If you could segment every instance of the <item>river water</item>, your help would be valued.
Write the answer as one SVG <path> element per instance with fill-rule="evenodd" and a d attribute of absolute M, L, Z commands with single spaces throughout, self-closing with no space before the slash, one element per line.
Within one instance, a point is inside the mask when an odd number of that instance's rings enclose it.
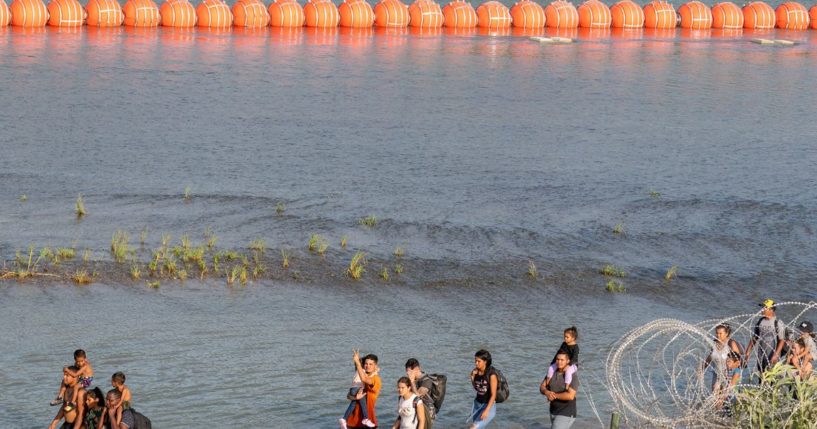
<path fill-rule="evenodd" d="M 476 349 L 488 348 L 511 382 L 511 399 L 500 407 L 495 427 L 546 428 L 547 408 L 536 389 L 567 325 L 579 326 L 586 392 L 580 399 L 579 427 L 599 427 L 591 405 L 608 421 L 610 401 L 601 382 L 608 346 L 626 331 L 658 316 L 694 321 L 754 311 L 758 299 L 814 301 L 816 296 L 817 150 L 813 103 L 817 98 L 817 31 L 760 34 L 799 41 L 795 47 L 767 47 L 748 43 L 757 33 L 680 32 L 569 33 L 578 43 L 545 47 L 518 33 L 268 30 L 249 32 L 94 30 L 75 31 L 3 29 L 0 34 L 0 257 L 7 260 L 29 245 L 85 247 L 104 260 L 114 230 L 149 231 L 147 246 L 157 246 L 162 233 L 197 235 L 210 226 L 224 248 L 245 248 L 252 239 L 263 238 L 270 247 L 304 248 L 311 234 L 320 233 L 331 241 L 328 265 L 347 263 L 352 251 L 337 249 L 340 236 L 348 235 L 349 247 L 387 261 L 396 246 L 405 248 L 406 274 L 381 282 L 374 266 L 360 284 L 332 275 L 317 281 L 256 281 L 245 287 L 227 287 L 222 279 L 163 283 L 157 290 L 127 280 L 77 287 L 69 282 L 0 282 L 0 428 L 43 428 L 56 410 L 47 406 L 74 348 L 86 348 L 103 388 L 113 371 L 126 371 L 136 404 L 160 428 L 244 425 L 248 427 L 333 427 L 345 408 L 344 395 L 352 378 L 351 347 L 380 355 L 385 390 L 378 407 L 381 425 L 394 419 L 394 384 L 407 357 L 417 356 L 428 370 L 449 374 L 449 391 L 439 427 L 463 427 L 472 394 L 467 378 Z M 626 293 L 609 294 L 598 270 L 608 262 L 627 270 Z M 82 193 L 89 214 L 78 222 L 72 211 L 78 193 Z M 541 278 L 533 282 L 525 273 L 530 259 L 540 267 Z M 375 228 L 360 227 L 357 220 L 372 214 L 379 219 Z M 667 283 L 662 275 L 675 264 L 680 277 Z M 322 263 L 302 258 L 301 268 Z"/>

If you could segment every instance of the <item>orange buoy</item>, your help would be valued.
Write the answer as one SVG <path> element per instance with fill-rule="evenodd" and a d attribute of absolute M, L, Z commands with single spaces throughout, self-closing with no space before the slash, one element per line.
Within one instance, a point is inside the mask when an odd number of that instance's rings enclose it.
<path fill-rule="evenodd" d="M 128 0 L 122 9 L 125 17 L 124 21 L 124 25 L 132 27 L 155 27 L 159 25 L 161 20 L 158 7 L 153 0 Z"/>
<path fill-rule="evenodd" d="M 640 28 L 644 27 L 645 19 L 645 13 L 640 6 L 630 0 L 622 0 L 615 4 L 611 7 L 612 25 L 613 28 Z"/>
<path fill-rule="evenodd" d="M 776 18 L 774 10 L 767 4 L 761 1 L 756 1 L 743 7 L 744 23 L 744 28 L 753 29 L 773 29 L 775 26 Z"/>
<path fill-rule="evenodd" d="M 305 25 L 309 27 L 329 28 L 338 26 L 340 19 L 338 9 L 330 0 L 308 0 L 304 7 L 305 19 Z"/>
<path fill-rule="evenodd" d="M 196 9 L 197 19 L 197 24 L 199 27 L 216 28 L 228 28 L 232 26 L 233 20 L 233 16 L 229 7 L 221 0 L 203 0 Z"/>
<path fill-rule="evenodd" d="M 578 7 L 579 21 L 579 27 L 584 28 L 610 28 L 612 24 L 612 18 L 610 10 L 605 4 L 597 0 L 589 0 Z"/>
<path fill-rule="evenodd" d="M 678 14 L 681 16 L 681 20 L 680 24 L 682 28 L 695 30 L 706 29 L 710 29 L 712 25 L 712 13 L 710 8 L 699 1 L 695 0 L 683 4 L 678 10 Z"/>
<path fill-rule="evenodd" d="M 167 0 L 160 8 L 161 21 L 162 25 L 167 27 L 190 28 L 196 26 L 197 18 L 195 9 L 188 0 Z"/>
<path fill-rule="evenodd" d="M 338 8 L 340 19 L 339 23 L 341 27 L 358 28 L 366 28 L 371 27 L 374 23 L 374 11 L 367 1 L 363 0 L 345 0 Z"/>
<path fill-rule="evenodd" d="M 546 22 L 546 26 L 550 28 L 577 28 L 579 18 L 577 9 L 572 3 L 562 0 L 556 0 L 545 7 Z"/>
<path fill-rule="evenodd" d="M 29 28 L 38 27 L 44 27 L 49 19 L 48 14 L 48 10 L 41 0 L 13 0 L 10 6 L 11 16 L 11 25 L 16 26 Z"/>
<path fill-rule="evenodd" d="M 86 12 L 78 0 L 52 0 L 47 7 L 49 15 L 48 25 L 59 27 L 79 27 L 85 24 Z"/>
<path fill-rule="evenodd" d="M 439 28 L 443 26 L 444 20 L 444 16 L 440 5 L 432 0 L 417 0 L 409 6 L 409 12 L 410 16 L 409 25 L 416 28 Z"/>
<path fill-rule="evenodd" d="M 0 27 L 4 27 L 8 26 L 11 22 L 11 14 L 10 10 L 4 0 L 0 0 Z"/>
<path fill-rule="evenodd" d="M 444 7 L 442 11 L 444 16 L 444 26 L 451 28 L 473 28 L 477 26 L 478 17 L 474 9 L 471 4 L 461 0 L 453 0 Z"/>
<path fill-rule="evenodd" d="M 277 0 L 270 4 L 268 10 L 270 17 L 270 26 L 275 27 L 285 27 L 289 28 L 294 27 L 302 27 L 305 21 L 305 17 L 303 7 L 295 0 Z"/>
<path fill-rule="evenodd" d="M 476 10 L 478 21 L 478 26 L 482 28 L 502 29 L 511 27 L 512 19 L 510 12 L 507 6 L 495 0 L 490 0 L 480 5 Z"/>
<path fill-rule="evenodd" d="M 264 4 L 259 0 L 239 0 L 232 6 L 232 13 L 234 17 L 233 25 L 239 27 L 248 27 L 255 28 L 268 26 L 270 20 L 270 16 L 268 11 Z"/>
<path fill-rule="evenodd" d="M 514 5 L 510 10 L 511 15 L 513 19 L 513 25 L 518 28 L 533 29 L 537 29 L 544 28 L 546 17 L 544 10 L 539 4 L 529 0 L 522 0 Z"/>
<path fill-rule="evenodd" d="M 817 29 L 817 5 L 814 5 L 809 11 L 810 20 L 812 29 Z"/>
<path fill-rule="evenodd" d="M 646 28 L 657 29 L 674 29 L 677 25 L 677 16 L 674 7 L 666 1 L 656 0 L 644 6 L 644 25 Z"/>
<path fill-rule="evenodd" d="M 403 28 L 408 26 L 410 20 L 409 7 L 405 4 L 398 0 L 383 0 L 374 6 L 375 25 L 379 27 L 392 27 Z"/>
<path fill-rule="evenodd" d="M 795 2 L 786 2 L 780 4 L 776 10 L 776 26 L 781 29 L 796 30 L 805 30 L 809 28 L 810 20 L 809 13 L 802 4 Z"/>
<path fill-rule="evenodd" d="M 86 6 L 87 16 L 86 25 L 100 27 L 114 27 L 121 26 L 124 21 L 124 14 L 120 5 L 117 0 L 89 0 Z"/>
<path fill-rule="evenodd" d="M 712 18 L 713 16 L 712 28 L 719 29 L 743 29 L 744 19 L 742 10 L 735 4 L 731 2 L 716 3 L 712 8 Z"/>

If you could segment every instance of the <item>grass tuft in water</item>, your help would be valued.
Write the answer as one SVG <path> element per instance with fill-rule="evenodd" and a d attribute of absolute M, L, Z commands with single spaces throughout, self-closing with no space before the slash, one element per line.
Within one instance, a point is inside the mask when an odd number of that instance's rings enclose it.
<path fill-rule="evenodd" d="M 345 235 L 344 234 L 341 238 L 340 242 L 340 246 L 342 249 L 346 249 L 347 245 L 348 237 Z"/>
<path fill-rule="evenodd" d="M 180 271 L 179 269 L 178 276 L 179 280 L 183 282 L 188 278 L 188 274 L 186 270 L 185 269 L 181 269 Z"/>
<path fill-rule="evenodd" d="M 389 279 L 390 277 L 388 268 L 384 266 L 381 271 L 380 276 L 384 281 L 389 281 Z"/>
<path fill-rule="evenodd" d="M 191 244 L 190 243 L 189 235 L 185 234 L 180 237 L 180 241 L 182 249 L 185 250 L 189 249 Z"/>
<path fill-rule="evenodd" d="M 649 191 L 649 195 L 651 198 L 658 199 L 661 197 L 661 193 L 653 189 Z"/>
<path fill-rule="evenodd" d="M 20 195 L 19 200 L 20 202 L 24 202 L 28 201 L 28 199 L 27 195 L 23 194 L 24 195 Z"/>
<path fill-rule="evenodd" d="M 398 275 L 402 274 L 404 272 L 404 268 L 402 264 L 396 264 L 394 268 L 394 273 Z"/>
<path fill-rule="evenodd" d="M 71 279 L 79 285 L 86 285 L 92 283 L 92 278 L 85 269 L 79 269 L 74 273 L 72 274 Z"/>
<path fill-rule="evenodd" d="M 612 279 L 607 282 L 606 286 L 606 290 L 609 292 L 624 292 L 626 289 L 622 283 L 618 281 Z"/>
<path fill-rule="evenodd" d="M 60 260 L 67 260 L 72 259 L 76 256 L 76 252 L 75 249 L 71 248 L 65 248 L 59 247 L 61 248 L 57 248 L 56 254 L 56 258 Z"/>
<path fill-rule="evenodd" d="M 135 264 L 131 266 L 130 271 L 130 275 L 133 280 L 138 280 L 140 279 L 142 274 L 138 264 Z"/>
<path fill-rule="evenodd" d="M 677 277 L 677 268 L 679 268 L 675 265 L 672 265 L 665 274 L 664 278 L 666 281 L 670 281 L 675 278 Z"/>
<path fill-rule="evenodd" d="M 266 251 L 266 245 L 264 240 L 262 239 L 256 239 L 251 241 L 249 248 L 251 250 L 258 252 L 262 254 Z"/>
<path fill-rule="evenodd" d="M 92 257 L 92 251 L 89 249 L 85 249 L 83 252 L 82 259 L 83 263 L 87 264 L 91 259 Z"/>
<path fill-rule="evenodd" d="M 147 282 L 147 286 L 154 289 L 158 289 L 160 286 L 160 281 L 156 280 L 157 281 L 151 281 Z"/>
<path fill-rule="evenodd" d="M 280 215 L 284 213 L 286 209 L 286 207 L 283 202 L 278 202 L 276 206 L 275 211 L 277 215 Z"/>
<path fill-rule="evenodd" d="M 400 246 L 397 246 L 394 250 L 394 252 L 393 253 L 396 258 L 402 258 L 405 254 L 404 248 Z"/>
<path fill-rule="evenodd" d="M 529 260 L 528 268 L 527 272 L 528 276 L 534 279 L 538 279 L 538 270 L 533 260 Z"/>
<path fill-rule="evenodd" d="M 352 258 L 346 272 L 347 275 L 354 280 L 359 280 L 365 271 L 364 267 L 366 262 L 365 259 L 365 253 L 361 251 L 357 251 Z"/>
<path fill-rule="evenodd" d="M 308 244 L 308 250 L 311 252 L 317 252 L 321 255 L 320 249 L 322 248 L 324 252 L 328 246 L 327 242 L 321 235 L 317 234 L 312 234 Z"/>
<path fill-rule="evenodd" d="M 86 215 L 87 213 L 82 196 L 81 192 L 77 198 L 75 206 L 75 212 L 78 218 L 80 218 Z"/>
<path fill-rule="evenodd" d="M 363 225 L 364 226 L 371 227 L 369 228 L 376 226 L 377 222 L 377 218 L 373 215 L 369 215 L 369 216 L 363 218 L 359 220 L 359 224 Z"/>
<path fill-rule="evenodd" d="M 601 274 L 607 276 L 618 277 L 622 278 L 626 277 L 626 272 L 615 266 L 611 264 L 606 264 L 600 271 Z"/>
<path fill-rule="evenodd" d="M 289 266 L 289 254 L 286 250 L 282 249 L 281 250 L 282 264 L 282 268 L 287 269 Z"/>
<path fill-rule="evenodd" d="M 619 223 L 615 225 L 613 229 L 613 233 L 618 235 L 623 233 L 624 231 L 623 224 L 621 223 Z"/>
<path fill-rule="evenodd" d="M 111 251 L 115 261 L 118 263 L 124 262 L 129 252 L 129 248 L 128 244 L 129 240 L 129 236 L 127 232 L 121 230 L 117 230 L 114 234 L 111 241 Z"/>
<path fill-rule="evenodd" d="M 183 196 L 185 201 L 188 202 L 191 200 L 191 189 L 188 185 L 184 188 L 184 192 Z"/>

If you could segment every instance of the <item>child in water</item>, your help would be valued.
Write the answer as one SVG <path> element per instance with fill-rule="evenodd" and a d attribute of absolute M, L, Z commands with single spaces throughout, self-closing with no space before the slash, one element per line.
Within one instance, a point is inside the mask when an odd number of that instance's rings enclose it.
<path fill-rule="evenodd" d="M 572 375 L 577 371 L 577 367 L 579 351 L 579 347 L 577 343 L 578 335 L 576 326 L 573 326 L 564 330 L 564 342 L 561 344 L 557 353 L 564 352 L 569 356 L 570 360 L 569 365 L 565 372 L 564 379 L 566 387 L 569 387 L 572 381 Z M 545 384 L 548 384 L 556 371 L 556 359 L 555 355 L 548 370 Z"/>
<path fill-rule="evenodd" d="M 74 352 L 75 367 L 80 369 L 77 371 L 73 371 L 68 367 L 64 367 L 64 372 L 69 372 L 73 377 L 77 377 L 79 386 L 83 389 L 89 388 L 93 381 L 94 373 L 93 369 L 90 363 L 87 359 L 85 350 L 79 349 Z M 64 382 L 61 382 L 61 386 L 58 395 L 49 405 L 53 406 L 62 404 L 67 387 Z M 75 406 L 80 389 L 74 389 L 72 397 L 68 404 Z"/>

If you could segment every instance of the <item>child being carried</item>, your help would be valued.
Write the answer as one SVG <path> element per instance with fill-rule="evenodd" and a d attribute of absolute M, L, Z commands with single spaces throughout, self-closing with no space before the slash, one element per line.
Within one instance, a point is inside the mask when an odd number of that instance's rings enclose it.
<path fill-rule="evenodd" d="M 565 372 L 564 379 L 566 388 L 570 386 L 573 374 L 577 371 L 578 358 L 579 352 L 579 347 L 577 343 L 578 335 L 577 328 L 573 326 L 564 330 L 564 341 L 560 346 L 557 354 L 564 353 L 568 355 L 570 359 L 569 365 Z M 545 384 L 548 384 L 556 371 L 556 359 L 555 355 L 548 370 Z"/>

